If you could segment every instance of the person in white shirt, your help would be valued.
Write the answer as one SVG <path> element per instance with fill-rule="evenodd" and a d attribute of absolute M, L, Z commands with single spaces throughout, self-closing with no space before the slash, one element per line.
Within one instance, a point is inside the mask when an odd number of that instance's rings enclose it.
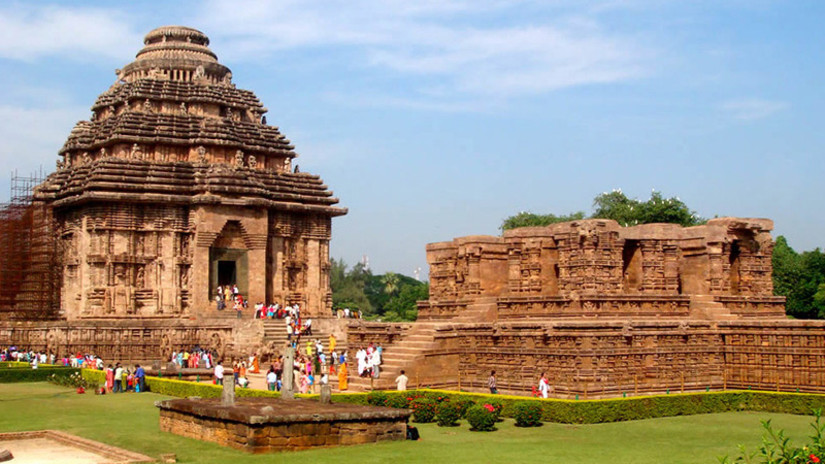
<path fill-rule="evenodd" d="M 397 383 L 397 390 L 400 391 L 406 391 L 407 388 L 408 378 L 405 374 L 405 370 L 401 370 L 399 375 L 395 380 L 396 385 Z"/>
<path fill-rule="evenodd" d="M 277 375 L 274 370 L 274 367 L 271 367 L 266 376 L 266 380 L 268 387 L 269 391 L 274 391 L 276 390 L 277 382 Z"/>
<path fill-rule="evenodd" d="M 215 381 L 216 385 L 223 385 L 224 371 L 224 369 L 222 365 L 222 361 L 221 361 L 216 364 L 214 371 Z"/>
<path fill-rule="evenodd" d="M 122 366 L 117 362 L 116 367 L 114 374 L 114 384 L 113 393 L 123 393 L 123 375 L 124 371 Z"/>
<path fill-rule="evenodd" d="M 381 358 L 380 351 L 375 349 L 370 357 L 373 370 L 373 377 L 378 379 L 380 374 L 380 370 Z"/>
<path fill-rule="evenodd" d="M 546 376 L 546 373 L 542 372 L 541 377 L 539 383 L 539 391 L 541 394 L 542 398 L 548 398 L 550 389 L 549 382 Z"/>

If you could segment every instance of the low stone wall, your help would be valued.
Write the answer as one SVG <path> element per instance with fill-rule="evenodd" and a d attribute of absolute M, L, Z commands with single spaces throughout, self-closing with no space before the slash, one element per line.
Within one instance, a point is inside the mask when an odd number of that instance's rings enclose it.
<path fill-rule="evenodd" d="M 296 450 L 319 447 L 359 444 L 406 439 L 406 424 L 411 411 L 386 408 L 341 404 L 323 404 L 310 400 L 293 400 L 244 398 L 238 399 L 235 406 L 222 406 L 218 400 L 170 400 L 157 403 L 160 410 L 160 430 L 188 437 L 207 441 L 253 453 Z"/>
<path fill-rule="evenodd" d="M 441 323 L 434 329 L 432 345 L 421 349 L 413 363 L 394 367 L 406 369 L 413 388 L 417 386 L 487 392 L 487 380 L 492 370 L 496 370 L 498 390 L 503 393 L 526 395 L 531 393 L 542 372 L 546 372 L 557 398 L 600 398 L 656 393 L 735 389 L 753 389 L 795 392 L 825 392 L 825 322 L 781 319 L 716 321 L 679 319 L 613 320 L 599 318 L 592 320 L 527 320 L 503 322 L 457 322 Z M 406 347 L 403 341 L 396 345 L 385 345 L 385 362 L 391 362 L 394 349 Z"/>
<path fill-rule="evenodd" d="M 21 349 L 43 350 L 54 353 L 59 357 L 80 353 L 96 355 L 107 361 L 130 362 L 167 361 L 172 352 L 199 346 L 216 350 L 222 356 L 245 356 L 254 351 L 261 342 L 263 333 L 261 321 L 247 320 L 213 319 L 209 320 L 181 320 L 177 321 L 155 320 L 98 320 L 19 322 L 0 322 L 0 346 L 16 345 Z"/>

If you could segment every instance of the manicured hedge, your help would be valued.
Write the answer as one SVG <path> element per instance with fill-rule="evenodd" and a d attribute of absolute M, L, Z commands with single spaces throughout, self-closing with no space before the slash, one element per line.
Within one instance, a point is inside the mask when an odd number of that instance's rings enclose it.
<path fill-rule="evenodd" d="M 31 364 L 29 362 L 13 361 L 0 361 L 0 368 L 20 368 L 24 367 L 27 368 L 31 368 Z M 40 363 L 38 367 L 63 367 L 62 364 L 54 364 Z"/>
<path fill-rule="evenodd" d="M 806 415 L 818 408 L 825 410 L 825 395 L 804 393 L 788 393 L 740 390 L 662 395 L 596 400 L 572 400 L 527 398 L 522 396 L 496 395 L 438 390 L 414 390 L 405 392 L 385 391 L 387 405 L 398 403 L 397 396 L 406 398 L 424 396 L 435 399 L 439 397 L 447 398 L 451 401 L 471 400 L 477 403 L 500 404 L 503 408 L 501 415 L 505 417 L 513 417 L 513 405 L 520 401 L 534 402 L 542 407 L 542 420 L 546 422 L 567 423 L 601 423 L 664 417 L 745 410 L 775 412 Z M 367 394 L 363 393 L 333 394 L 333 401 L 345 403 L 367 404 Z"/>
<path fill-rule="evenodd" d="M 0 368 L 0 383 L 32 382 L 43 381 L 47 381 L 52 374 L 60 376 L 69 376 L 76 372 L 79 372 L 79 369 L 63 367 L 39 367 L 37 370 L 30 367 L 12 367 L 10 368 Z M 27 363 L 21 363 L 25 365 Z"/>
<path fill-rule="evenodd" d="M 222 385 L 214 385 L 211 381 L 207 382 L 197 382 L 183 381 L 169 378 L 147 377 L 146 382 L 149 391 L 164 395 L 184 398 L 192 396 L 196 396 L 204 398 L 217 398 L 221 396 L 222 389 Z M 263 390 L 236 388 L 235 393 L 237 397 L 279 397 L 280 393 Z M 101 383 L 105 383 L 105 371 L 88 369 L 84 369 L 82 374 L 84 378 Z"/>
<path fill-rule="evenodd" d="M 496 395 L 438 390 L 413 390 L 404 392 L 386 391 L 369 393 L 340 393 L 332 395 L 334 402 L 367 405 L 371 399 L 373 404 L 381 403 L 393 407 L 405 407 L 412 398 L 423 397 L 440 402 L 444 400 L 464 403 L 468 401 L 499 406 L 503 417 L 514 417 L 513 405 L 518 402 L 527 402 L 541 405 L 542 421 L 561 423 L 602 423 L 674 416 L 749 410 L 807 415 L 815 409 L 825 409 L 825 395 L 805 393 L 788 393 L 742 390 L 677 394 L 594 400 L 574 400 L 527 398 L 522 396 Z M 150 391 L 176 397 L 198 396 L 203 397 L 220 397 L 222 387 L 205 382 L 199 383 L 162 378 L 146 377 Z M 238 388 L 235 393 L 239 397 L 279 397 L 279 392 Z M 83 368 L 83 376 L 101 383 L 105 382 L 105 372 Z M 318 395 L 295 395 L 304 398 L 314 398 Z M 75 369 L 63 368 L 71 373 Z"/>

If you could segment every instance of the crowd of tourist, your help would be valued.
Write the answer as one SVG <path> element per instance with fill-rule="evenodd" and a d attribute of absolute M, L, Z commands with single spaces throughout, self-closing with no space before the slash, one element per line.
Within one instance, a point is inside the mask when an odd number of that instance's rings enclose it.
<path fill-rule="evenodd" d="M 333 309 L 333 313 L 338 319 L 347 318 L 354 318 L 359 319 L 363 317 L 363 314 L 361 310 L 352 310 L 348 307 L 341 308 Z"/>
<path fill-rule="evenodd" d="M 237 284 L 231 284 L 233 285 L 219 286 L 217 287 L 215 299 L 217 308 L 217 310 L 221 311 L 231 306 L 235 312 L 236 310 L 237 318 L 241 318 L 243 310 L 248 307 L 248 303 L 240 293 Z"/>
<path fill-rule="evenodd" d="M 383 349 L 380 344 L 375 345 L 371 343 L 366 347 L 360 347 L 355 356 L 357 361 L 358 375 L 361 377 L 371 377 L 378 379 L 380 375 L 380 367 L 382 359 L 382 355 Z"/>
<path fill-rule="evenodd" d="M 173 351 L 171 358 L 171 362 L 175 364 L 180 368 L 203 368 L 210 369 L 214 364 L 214 360 L 217 356 L 217 354 L 214 350 L 204 349 L 198 346 L 196 346 L 189 350 Z"/>

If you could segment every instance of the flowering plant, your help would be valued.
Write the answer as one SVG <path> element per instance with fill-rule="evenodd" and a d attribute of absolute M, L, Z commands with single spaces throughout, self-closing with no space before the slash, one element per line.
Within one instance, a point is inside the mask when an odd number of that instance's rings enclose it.
<path fill-rule="evenodd" d="M 719 459 L 721 464 L 758 462 L 754 459 L 757 455 L 762 458 L 759 462 L 766 464 L 819 464 L 825 454 L 825 425 L 821 421 L 821 409 L 813 410 L 815 418 L 811 425 L 814 431 L 810 438 L 811 442 L 799 448 L 790 445 L 790 438 L 786 437 L 783 430 L 774 431 L 771 420 L 762 421 L 762 425 L 766 432 L 762 440 L 763 444 L 757 451 L 748 454 L 743 445 L 739 446 L 741 454 L 732 461 L 726 456 Z"/>
<path fill-rule="evenodd" d="M 469 408 L 466 414 L 466 418 L 471 426 L 471 431 L 492 431 L 496 430 L 495 427 L 496 417 L 494 412 L 490 410 L 491 405 L 487 404 L 483 405 L 478 404 Z"/>
<path fill-rule="evenodd" d="M 424 423 L 433 422 L 436 412 L 436 402 L 431 399 L 422 397 L 414 400 L 410 403 L 410 407 L 413 411 L 413 421 L 415 422 Z"/>

